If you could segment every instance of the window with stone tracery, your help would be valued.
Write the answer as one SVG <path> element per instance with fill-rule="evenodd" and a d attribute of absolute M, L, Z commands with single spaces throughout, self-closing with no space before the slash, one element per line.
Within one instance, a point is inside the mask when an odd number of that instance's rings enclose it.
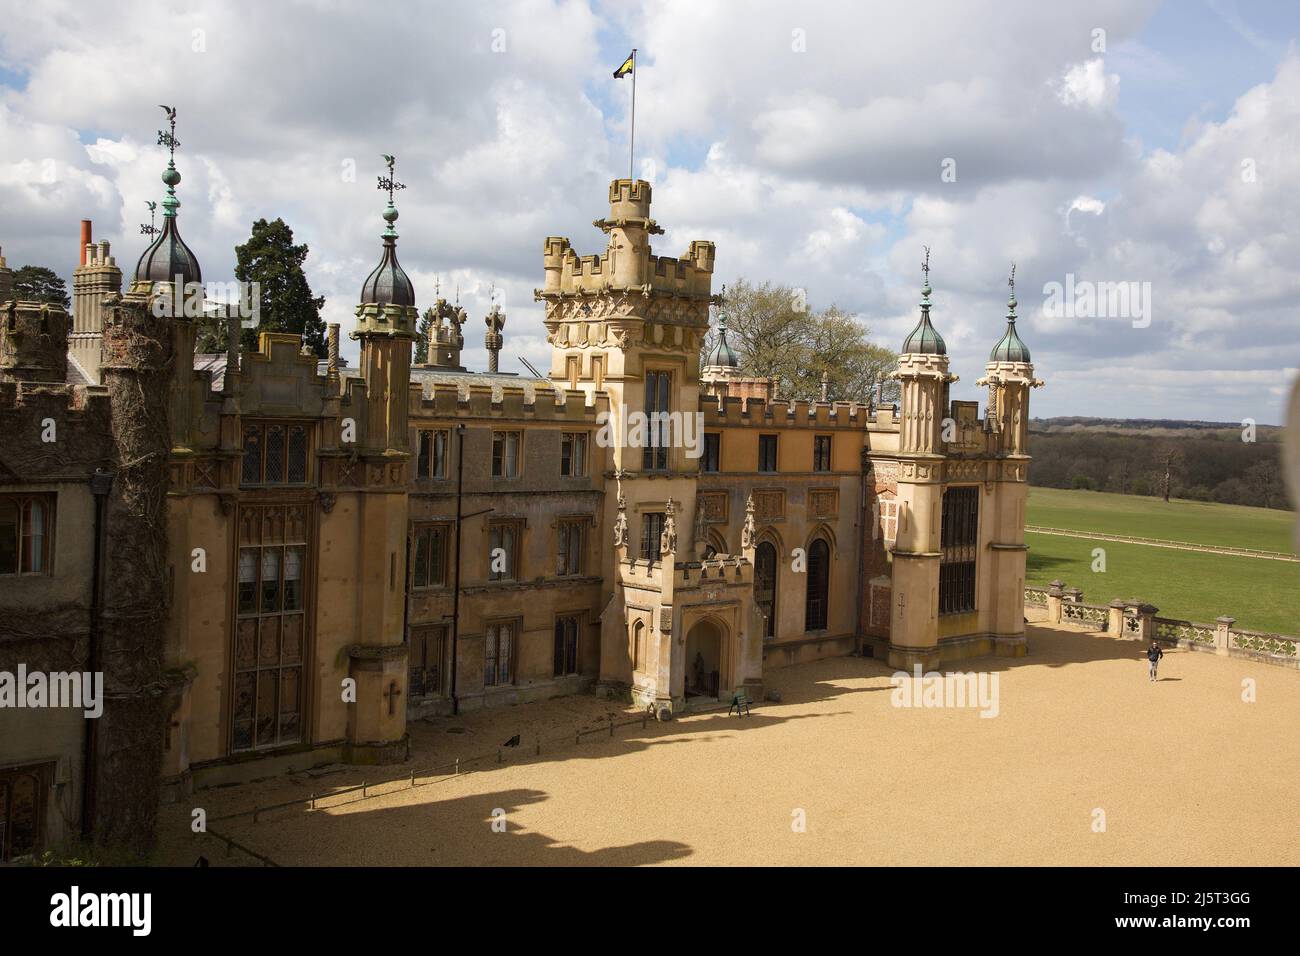
<path fill-rule="evenodd" d="M 241 507 L 239 518 L 239 547 L 236 565 L 236 612 L 234 641 L 231 749 L 241 751 L 277 746 L 302 740 L 303 672 L 308 630 L 307 615 L 308 506 L 304 504 Z"/>

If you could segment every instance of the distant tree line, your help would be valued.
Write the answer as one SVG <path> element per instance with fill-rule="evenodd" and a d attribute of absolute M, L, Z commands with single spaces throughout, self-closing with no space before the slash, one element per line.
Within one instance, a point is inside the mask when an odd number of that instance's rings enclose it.
<path fill-rule="evenodd" d="M 1291 508 L 1282 476 L 1279 443 L 1270 440 L 1242 441 L 1240 430 L 1186 430 L 1175 437 L 1156 437 L 1134 429 L 1125 434 L 1109 434 L 1094 430 L 1038 430 L 1031 427 L 1030 452 L 1033 457 L 1029 481 L 1034 485 L 1186 499 L 1282 509 Z M 1167 433 L 1170 422 L 1158 431 Z"/>

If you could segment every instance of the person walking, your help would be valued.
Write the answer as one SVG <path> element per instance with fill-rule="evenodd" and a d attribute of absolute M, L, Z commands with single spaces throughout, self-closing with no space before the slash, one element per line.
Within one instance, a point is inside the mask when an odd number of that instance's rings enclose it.
<path fill-rule="evenodd" d="M 1153 640 L 1150 647 L 1146 652 L 1146 657 L 1149 663 L 1149 677 L 1152 682 L 1157 681 L 1157 672 L 1158 664 L 1163 655 L 1163 651 L 1158 642 Z"/>

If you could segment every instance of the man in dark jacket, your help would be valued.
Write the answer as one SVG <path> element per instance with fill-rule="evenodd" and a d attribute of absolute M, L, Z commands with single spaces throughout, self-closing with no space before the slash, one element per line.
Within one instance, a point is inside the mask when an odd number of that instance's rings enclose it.
<path fill-rule="evenodd" d="M 1163 655 L 1163 652 L 1158 642 L 1153 640 L 1150 647 L 1145 654 L 1149 663 L 1149 675 L 1152 682 L 1157 681 L 1157 672 L 1158 664 Z"/>

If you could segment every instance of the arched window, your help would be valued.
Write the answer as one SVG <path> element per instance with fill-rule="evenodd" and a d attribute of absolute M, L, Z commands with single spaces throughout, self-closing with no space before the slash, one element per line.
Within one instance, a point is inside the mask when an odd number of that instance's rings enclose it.
<path fill-rule="evenodd" d="M 775 635 L 777 580 L 777 554 L 775 546 L 769 541 L 762 541 L 756 550 L 755 563 L 755 582 L 754 587 L 756 603 L 765 616 L 764 631 L 764 639 L 772 639 Z"/>
<path fill-rule="evenodd" d="M 829 547 L 825 539 L 819 538 L 813 541 L 808 552 L 805 631 L 823 630 L 827 628 L 828 607 L 829 569 L 830 560 Z"/>
<path fill-rule="evenodd" d="M 644 634 L 645 626 L 643 621 L 637 620 L 633 627 L 632 647 L 633 667 L 634 671 L 643 669 L 644 664 Z"/>

